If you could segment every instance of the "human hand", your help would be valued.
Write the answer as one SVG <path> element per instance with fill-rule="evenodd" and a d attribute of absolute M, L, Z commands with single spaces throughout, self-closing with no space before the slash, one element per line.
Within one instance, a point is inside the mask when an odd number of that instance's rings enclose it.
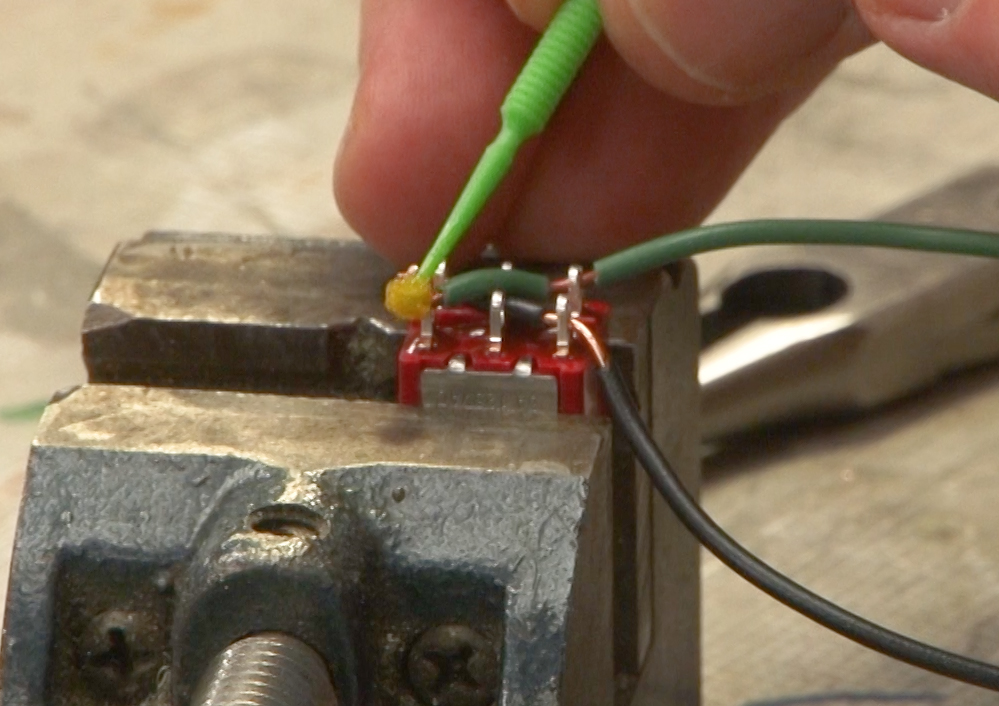
<path fill-rule="evenodd" d="M 999 52 L 988 39 L 999 32 L 999 4 L 993 0 L 968 0 L 948 10 L 933 0 L 733 0 L 601 0 L 610 43 L 600 43 L 544 135 L 526 145 L 512 171 L 466 239 L 465 256 L 493 241 L 505 254 L 536 260 L 588 260 L 655 235 L 697 223 L 708 214 L 776 127 L 841 59 L 879 38 L 920 63 L 992 95 L 999 95 Z M 537 38 L 500 0 L 362 0 L 361 77 L 351 120 L 337 161 L 335 189 L 344 216 L 374 247 L 402 265 L 419 260 L 436 233 L 481 152 L 498 129 L 498 105 Z M 559 0 L 509 0 L 514 12 L 532 27 L 543 28 Z"/>

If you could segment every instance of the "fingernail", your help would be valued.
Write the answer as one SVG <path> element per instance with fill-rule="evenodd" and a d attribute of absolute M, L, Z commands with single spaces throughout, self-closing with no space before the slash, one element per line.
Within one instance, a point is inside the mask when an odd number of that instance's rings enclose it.
<path fill-rule="evenodd" d="M 875 3 L 877 12 L 925 21 L 936 22 L 948 19 L 961 5 L 963 0 L 879 0 Z"/>
<path fill-rule="evenodd" d="M 665 56 L 691 78 L 704 85 L 728 92 L 732 87 L 707 73 L 679 52 L 663 27 L 663 23 L 657 15 L 655 6 L 649 8 L 649 3 L 644 0 L 626 0 L 637 22 L 642 29 Z"/>
<path fill-rule="evenodd" d="M 638 24 L 669 60 L 699 83 L 725 91 L 738 90 L 769 72 L 806 60 L 833 39 L 853 12 L 850 0 L 676 0 L 669 2 L 658 0 L 626 0 Z"/>

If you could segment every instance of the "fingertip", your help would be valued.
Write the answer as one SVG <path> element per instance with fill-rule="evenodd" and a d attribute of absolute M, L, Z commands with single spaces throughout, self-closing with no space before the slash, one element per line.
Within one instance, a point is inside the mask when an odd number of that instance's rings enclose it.
<path fill-rule="evenodd" d="M 357 196 L 353 187 L 358 183 L 353 173 L 353 152 L 352 147 L 354 128 L 354 107 L 353 104 L 344 130 L 341 135 L 336 154 L 334 158 L 331 183 L 332 193 L 339 212 L 352 228 L 357 231 L 356 218 Z"/>
<path fill-rule="evenodd" d="M 874 34 L 902 55 L 923 66 L 993 98 L 999 99 L 999 4 L 991 0 L 856 0 L 857 8 Z"/>
<path fill-rule="evenodd" d="M 333 192 L 340 212 L 352 229 L 359 234 L 376 250 L 398 264 L 409 262 L 424 244 L 421 240 L 429 225 L 428 194 L 419 192 L 422 181 L 407 179 L 398 164 L 420 159 L 421 151 L 417 139 L 411 132 L 413 123 L 397 112 L 398 106 L 391 102 L 384 104 L 377 86 L 383 82 L 377 75 L 370 80 L 362 75 L 353 104 L 351 114 L 334 163 Z"/>

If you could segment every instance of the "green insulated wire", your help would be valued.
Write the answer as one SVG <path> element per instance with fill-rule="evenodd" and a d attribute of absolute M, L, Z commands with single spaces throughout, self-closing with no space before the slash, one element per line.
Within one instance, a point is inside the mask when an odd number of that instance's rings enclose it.
<path fill-rule="evenodd" d="M 488 268 L 457 275 L 449 279 L 443 287 L 444 304 L 448 306 L 485 299 L 495 290 L 503 290 L 507 295 L 537 301 L 543 301 L 547 299 L 550 290 L 548 278 L 544 275 L 521 270 L 506 270 L 498 268 Z"/>
<path fill-rule="evenodd" d="M 0 408 L 0 421 L 16 423 L 21 422 L 33 422 L 38 420 L 42 415 L 48 403 L 47 399 L 16 406 L 6 407 Z"/>
<path fill-rule="evenodd" d="M 879 222 L 808 220 L 761 220 L 707 226 L 666 235 L 608 256 L 594 263 L 597 284 L 607 285 L 637 276 L 675 261 L 704 252 L 742 246 L 785 244 L 867 246 L 999 258 L 999 234 L 956 229 Z M 485 300 L 494 289 L 503 289 L 520 297 L 541 301 L 547 299 L 548 291 L 539 280 L 542 276 L 518 271 L 500 271 L 484 269 L 467 272 L 452 279 L 445 287 L 445 301 L 448 305 Z"/>
<path fill-rule="evenodd" d="M 999 258 L 999 235 L 966 230 L 877 222 L 804 220 L 759 220 L 702 227 L 663 236 L 608 256 L 594 263 L 597 284 L 609 284 L 636 276 L 664 265 L 699 253 L 740 246 L 778 244 L 838 245 L 880 247 Z"/>
<path fill-rule="evenodd" d="M 520 147 L 526 140 L 542 131 L 594 45 L 601 31 L 602 23 L 597 0 L 567 0 L 557 12 L 501 105 L 501 128 L 496 138 L 485 150 L 434 243 L 419 268 L 416 276 L 428 282 L 439 265 L 450 255 L 510 168 Z"/>

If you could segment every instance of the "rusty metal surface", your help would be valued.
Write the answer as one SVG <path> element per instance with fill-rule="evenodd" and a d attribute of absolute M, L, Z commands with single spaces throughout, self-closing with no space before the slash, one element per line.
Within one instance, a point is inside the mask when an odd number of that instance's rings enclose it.
<path fill-rule="evenodd" d="M 262 391 L 298 395 L 352 395 L 370 399 L 394 399 L 395 355 L 405 328 L 386 315 L 378 296 L 385 281 L 394 274 L 393 267 L 357 242 L 181 233 L 153 233 L 138 241 L 123 244 L 115 250 L 87 306 L 83 324 L 84 359 L 92 382 Z"/>
<path fill-rule="evenodd" d="M 500 418 L 466 420 L 448 415 L 423 414 L 401 405 L 366 402 L 129 386 L 87 385 L 71 393 L 66 400 L 49 407 L 36 437 L 35 446 L 112 449 L 149 453 L 203 454 L 224 452 L 244 458 L 303 472 L 321 469 L 334 461 L 344 467 L 382 463 L 447 466 L 446 459 L 459 457 L 465 465 L 521 473 L 540 471 L 569 476 L 583 474 L 593 463 L 600 440 L 590 437 L 593 424 L 581 417 L 568 416 L 532 419 L 530 425 Z M 169 427 L 156 422 L 165 409 L 170 412 Z M 456 438 L 467 440 L 456 445 Z"/>

